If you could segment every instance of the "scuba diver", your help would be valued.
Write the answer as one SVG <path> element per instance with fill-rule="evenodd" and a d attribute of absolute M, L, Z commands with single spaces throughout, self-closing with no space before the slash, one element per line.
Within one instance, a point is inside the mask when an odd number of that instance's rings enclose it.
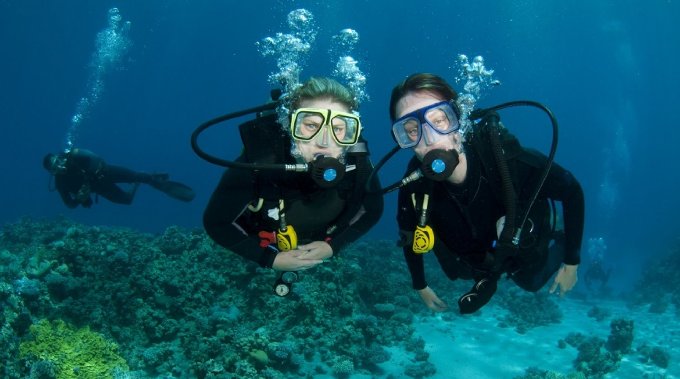
<path fill-rule="evenodd" d="M 192 136 L 192 146 L 199 156 L 213 163 L 227 167 L 204 212 L 203 222 L 207 234 L 220 245 L 245 258 L 258 264 L 282 272 L 275 286 L 275 293 L 283 297 L 289 293 L 298 271 L 312 268 L 338 253 L 343 247 L 364 235 L 380 218 L 383 208 L 382 195 L 376 190 L 371 193 L 366 192 L 365 187 L 381 188 L 376 176 L 367 184 L 372 169 L 366 142 L 360 137 L 361 121 L 356 111 L 358 104 L 350 90 L 331 78 L 313 77 L 281 100 L 272 92 L 273 101 L 265 106 L 228 115 L 204 123 Z M 208 127 L 238 116 L 258 112 L 258 117 L 239 126 L 245 150 L 234 162 L 212 157 L 198 148 L 196 141 L 198 134 Z M 279 119 L 274 109 L 283 105 L 289 111 Z"/>
<path fill-rule="evenodd" d="M 559 294 L 563 295 L 572 289 L 577 280 L 584 216 L 584 198 L 580 184 L 569 171 L 552 162 L 557 142 L 557 123 L 548 109 L 541 106 L 550 116 L 554 127 L 552 151 L 548 157 L 535 150 L 521 147 L 517 139 L 507 132 L 495 111 L 510 104 L 472 112 L 470 120 L 480 119 L 464 136 L 461 130 L 461 113 L 456 102 L 458 94 L 442 77 L 426 73 L 418 73 L 410 76 L 392 89 L 389 112 L 392 122 L 392 133 L 398 145 L 376 167 L 376 172 L 389 157 L 401 149 L 413 149 L 415 155 L 410 161 L 404 178 L 382 192 L 399 188 L 397 217 L 403 251 L 412 279 L 412 284 L 429 309 L 442 312 L 448 307 L 427 284 L 422 253 L 433 251 L 442 269 L 449 279 L 475 280 L 472 288 L 458 299 L 459 311 L 464 314 L 474 313 L 488 302 L 496 291 L 499 278 L 505 274 L 524 290 L 535 292 L 544 286 L 553 274 L 558 272 L 550 289 L 551 294 L 559 287 Z M 554 201 L 562 202 L 564 230 L 556 230 L 556 215 Z M 517 102 L 527 106 L 539 103 Z"/>
<path fill-rule="evenodd" d="M 195 196 L 194 190 L 184 184 L 168 180 L 168 174 L 150 174 L 138 172 L 122 167 L 107 164 L 103 159 L 89 150 L 75 148 L 65 152 L 56 154 L 48 153 L 43 160 L 43 166 L 54 178 L 55 187 L 67 207 L 74 208 L 80 205 L 86 208 L 91 207 L 93 203 L 92 194 L 99 195 L 115 203 L 128 205 L 132 203 L 137 189 L 141 183 L 148 184 L 154 188 L 176 199 L 187 202 L 191 201 Z M 125 192 L 117 183 L 131 183 L 132 187 Z"/>
<path fill-rule="evenodd" d="M 604 269 L 602 261 L 592 261 L 588 266 L 584 275 L 584 280 L 589 291 L 597 291 L 603 294 L 606 290 L 609 279 L 612 269 L 610 268 L 606 270 Z"/>
<path fill-rule="evenodd" d="M 594 292 L 605 293 L 612 269 L 611 268 L 605 269 L 604 261 L 607 248 L 604 238 L 600 237 L 593 237 L 588 240 L 588 248 L 587 250 L 589 259 L 586 270 L 584 274 L 584 281 L 588 290 Z"/>

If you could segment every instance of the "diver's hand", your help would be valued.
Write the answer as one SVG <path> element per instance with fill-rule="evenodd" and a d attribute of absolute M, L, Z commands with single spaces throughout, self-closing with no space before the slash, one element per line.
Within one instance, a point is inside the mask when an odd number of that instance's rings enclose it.
<path fill-rule="evenodd" d="M 573 289 L 578 279 L 577 275 L 577 271 L 578 265 L 570 265 L 564 264 L 558 271 L 554 281 L 549 291 L 551 294 L 555 292 L 559 285 L 559 290 L 558 294 L 562 297 L 568 292 Z"/>
<path fill-rule="evenodd" d="M 276 256 L 272 266 L 273 269 L 279 271 L 296 271 L 309 269 L 323 262 L 323 260 L 305 257 L 306 252 L 301 250 L 291 250 L 289 251 L 279 252 Z"/>
<path fill-rule="evenodd" d="M 333 257 L 333 252 L 332 248 L 326 241 L 314 241 L 308 244 L 298 246 L 298 250 L 303 251 L 303 257 L 306 259 L 319 259 L 323 260 Z"/>
<path fill-rule="evenodd" d="M 438 297 L 432 289 L 428 286 L 423 289 L 418 290 L 419 295 L 428 308 L 436 312 L 440 312 L 445 311 L 448 307 L 448 305 Z"/>

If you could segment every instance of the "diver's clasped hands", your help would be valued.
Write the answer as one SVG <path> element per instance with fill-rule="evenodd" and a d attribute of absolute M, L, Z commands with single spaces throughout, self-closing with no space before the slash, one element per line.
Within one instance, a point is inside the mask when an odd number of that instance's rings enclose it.
<path fill-rule="evenodd" d="M 324 260 L 332 257 L 333 253 L 332 247 L 327 242 L 321 241 L 316 241 L 303 245 L 299 245 L 297 249 L 278 253 L 273 263 L 272 268 L 278 271 L 296 271 L 310 269 L 324 262 Z"/>

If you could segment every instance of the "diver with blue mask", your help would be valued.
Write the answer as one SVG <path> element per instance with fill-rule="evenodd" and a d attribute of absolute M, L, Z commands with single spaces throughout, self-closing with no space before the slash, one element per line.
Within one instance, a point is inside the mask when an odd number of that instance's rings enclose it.
<path fill-rule="evenodd" d="M 383 208 L 382 195 L 376 191 L 368 192 L 364 188 L 381 188 L 376 176 L 367 184 L 372 167 L 366 143 L 361 137 L 361 121 L 356 111 L 358 105 L 352 93 L 338 82 L 328 78 L 312 78 L 280 100 L 275 94 L 272 102 L 261 107 L 220 117 L 205 123 L 193 133 L 192 145 L 197 154 L 210 162 L 227 167 L 205 210 L 203 221 L 206 232 L 217 243 L 237 254 L 266 268 L 272 268 L 283 273 L 275 285 L 276 294 L 286 296 L 298 277 L 296 272 L 312 268 L 335 255 L 345 246 L 365 234 L 380 218 Z M 199 134 L 208 127 L 250 113 L 256 113 L 258 117 L 239 126 L 244 147 L 242 154 L 234 161 L 223 160 L 205 153 L 196 143 Z M 282 106 L 289 110 L 283 123 L 274 110 Z"/>
<path fill-rule="evenodd" d="M 487 303 L 496 291 L 499 278 L 505 274 L 524 290 L 536 292 L 557 272 L 549 292 L 558 291 L 562 296 L 576 284 L 583 228 L 584 212 L 583 193 L 579 183 L 568 171 L 553 162 L 557 139 L 556 121 L 545 107 L 553 123 L 553 144 L 549 156 L 520 146 L 519 142 L 502 127 L 497 112 L 503 106 L 471 112 L 470 119 L 478 122 L 464 135 L 461 129 L 461 114 L 456 103 L 458 95 L 444 79 L 432 74 L 420 73 L 411 76 L 393 88 L 390 105 L 393 136 L 398 145 L 377 164 L 375 172 L 400 149 L 412 149 L 414 153 L 403 179 L 383 189 L 383 193 L 399 189 L 397 217 L 404 254 L 412 279 L 412 284 L 428 307 L 435 311 L 443 311 L 448 307 L 426 283 L 423 254 L 433 250 L 442 269 L 451 280 L 460 279 L 473 280 L 475 285 L 458 299 L 460 313 L 473 313 Z M 564 230 L 556 230 L 554 201 L 562 202 Z M 518 102 L 522 105 L 537 105 L 531 102 Z"/>

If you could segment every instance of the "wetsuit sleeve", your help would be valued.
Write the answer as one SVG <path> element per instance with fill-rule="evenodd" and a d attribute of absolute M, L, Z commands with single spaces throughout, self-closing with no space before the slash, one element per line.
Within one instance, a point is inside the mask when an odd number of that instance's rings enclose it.
<path fill-rule="evenodd" d="M 557 163 L 553 163 L 539 195 L 541 197 L 547 197 L 561 202 L 563 210 L 563 217 L 565 237 L 565 256 L 563 263 L 571 265 L 575 265 L 580 264 L 580 253 L 584 224 L 584 196 L 582 188 L 580 184 L 572 174 Z M 539 152 L 529 149 L 525 149 L 523 155 L 529 159 L 543 159 L 544 163 L 547 158 Z"/>
<path fill-rule="evenodd" d="M 400 243 L 402 247 L 405 260 L 411 276 L 413 288 L 417 290 L 423 289 L 428 286 L 425 277 L 423 254 L 415 254 L 412 248 L 413 236 L 416 226 L 417 215 L 413 204 L 411 200 L 411 192 L 401 189 L 398 196 L 397 220 L 400 231 Z"/>
<path fill-rule="evenodd" d="M 382 193 L 379 191 L 380 185 L 377 175 L 374 175 L 370 187 L 376 192 L 366 192 L 361 207 L 354 218 L 359 218 L 351 222 L 345 229 L 338 232 L 333 236 L 331 240 L 327 241 L 336 255 L 344 246 L 357 240 L 369 231 L 379 220 L 382 214 L 384 205 Z M 352 206 L 348 204 L 345 206 Z"/>
<path fill-rule="evenodd" d="M 249 212 L 246 208 L 249 202 L 253 200 L 253 190 L 249 172 L 244 170 L 227 169 L 223 175 L 216 189 L 213 193 L 204 212 L 203 219 L 204 228 L 209 236 L 218 244 L 247 259 L 257 263 L 263 267 L 272 267 L 277 251 L 273 248 L 260 248 L 258 237 L 254 235 L 250 235 L 236 223 L 236 219 L 245 212 Z"/>

